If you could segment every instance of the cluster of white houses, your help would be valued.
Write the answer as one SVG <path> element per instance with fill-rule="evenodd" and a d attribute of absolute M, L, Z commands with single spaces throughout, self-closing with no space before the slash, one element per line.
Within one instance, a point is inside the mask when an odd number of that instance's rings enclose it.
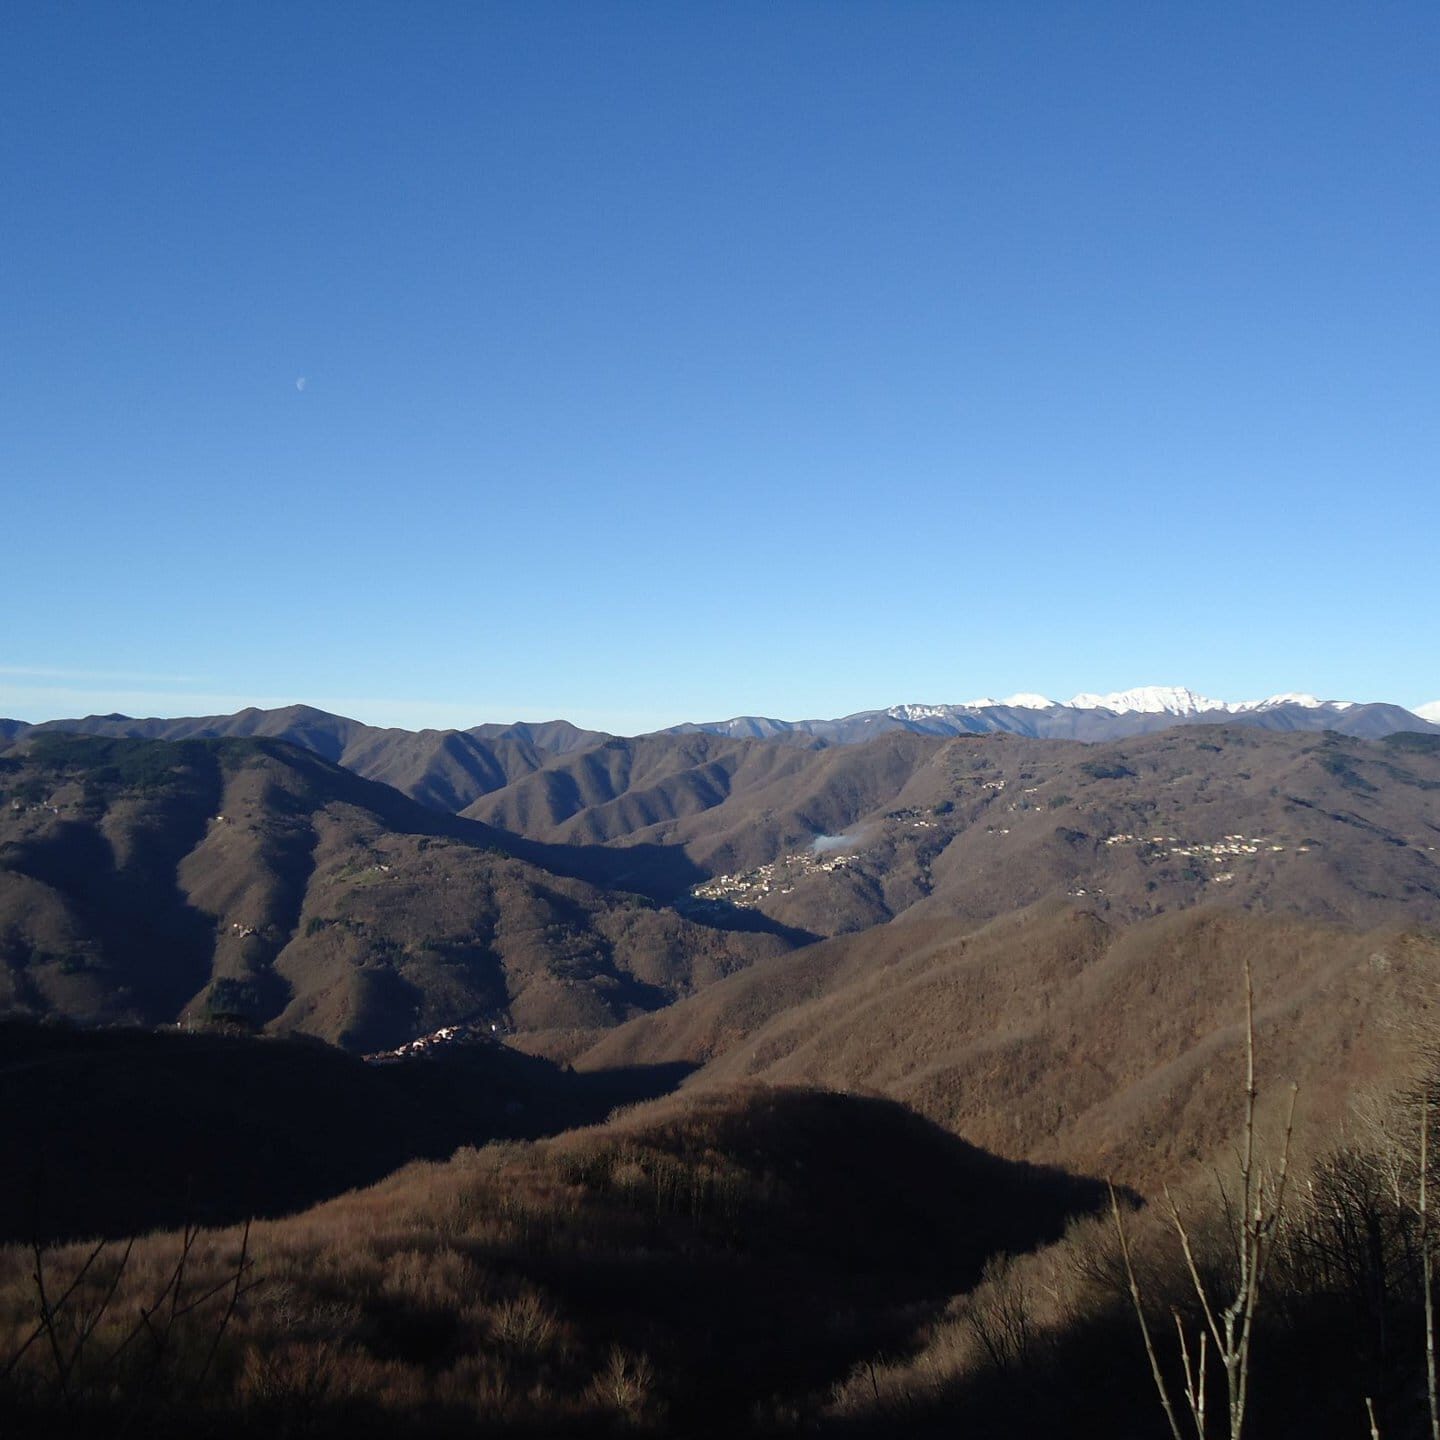
<path fill-rule="evenodd" d="M 1214 842 L 1183 842 L 1175 835 L 1142 835 L 1120 833 L 1106 837 L 1104 844 L 1109 847 L 1130 845 L 1145 846 L 1145 859 L 1165 859 L 1173 857 L 1188 857 L 1206 859 L 1217 865 L 1236 858 L 1283 852 L 1289 847 L 1265 837 L 1248 837 L 1243 834 L 1229 834 Z M 1233 879 L 1234 871 L 1212 875 L 1211 879 L 1218 882 Z M 1308 853 L 1310 845 L 1294 846 L 1296 853 Z"/>
<path fill-rule="evenodd" d="M 784 895 L 792 892 L 797 881 L 809 875 L 831 873 L 846 869 L 858 858 L 849 853 L 816 854 L 810 851 L 793 853 L 749 871 L 716 876 L 691 888 L 690 895 L 694 900 L 726 903 L 749 908 L 755 907 L 772 894 Z"/>
<path fill-rule="evenodd" d="M 466 1046 L 498 1043 L 500 1039 L 499 1024 L 472 1023 L 447 1026 L 408 1042 L 392 1050 L 368 1054 L 363 1057 L 366 1063 L 374 1065 L 395 1064 L 403 1061 L 433 1056 L 440 1052 Z"/>

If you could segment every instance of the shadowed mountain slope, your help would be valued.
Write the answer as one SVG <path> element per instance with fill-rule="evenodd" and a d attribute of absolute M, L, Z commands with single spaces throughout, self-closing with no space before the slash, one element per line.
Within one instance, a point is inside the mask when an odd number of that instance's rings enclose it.
<path fill-rule="evenodd" d="M 595 749 L 552 760 L 547 768 L 471 805 L 464 813 L 505 829 L 560 843 L 608 843 L 641 839 L 648 843 L 699 845 L 707 869 L 773 855 L 778 848 L 836 830 L 888 803 L 927 760 L 933 743 L 910 736 L 892 736 L 865 747 L 803 749 L 708 736 L 655 736 L 611 740 Z"/>
<path fill-rule="evenodd" d="M 815 751 L 704 736 L 641 737 L 552 758 L 545 768 L 470 809 L 531 832 L 528 839 L 426 808 L 309 753 L 275 740 L 139 742 L 34 734 L 0 760 L 8 771 L 0 924 L 12 1004 L 97 1017 L 161 1018 L 226 1006 L 280 1028 L 306 1028 L 370 1049 L 459 1018 L 482 1017 L 523 1030 L 600 1025 L 658 1006 L 757 956 L 814 936 L 862 930 L 900 916 L 980 922 L 1053 897 L 1078 898 L 1111 924 L 1208 904 L 1364 926 L 1440 922 L 1440 737 L 1399 734 L 1377 741 L 1229 728 L 1187 728 L 1102 747 L 991 736 L 938 741 L 906 735 Z M 683 915 L 637 898 L 679 902 Z"/>
<path fill-rule="evenodd" d="M 7 1158 L 5 1182 L 0 1185 L 0 1241 L 133 1234 L 182 1223 L 233 1224 L 252 1216 L 284 1214 L 380 1178 L 415 1158 L 446 1159 L 460 1146 L 548 1134 L 602 1119 L 617 1105 L 649 1099 L 674 1084 L 672 1070 L 572 1073 L 499 1044 L 479 1041 L 375 1066 L 313 1039 L 126 1028 L 82 1029 L 70 1025 L 0 1019 L 0 1150 Z"/>
<path fill-rule="evenodd" d="M 273 740 L 116 741 L 51 733 L 29 738 L 0 762 L 0 984 L 5 1009 L 99 1021 L 160 1021 L 217 1014 L 280 1031 L 303 1030 L 360 1050 L 380 1049 L 457 1021 L 484 1021 L 505 1029 L 615 1023 L 786 945 L 759 925 L 737 929 L 687 919 L 645 900 L 540 867 L 546 850 L 423 806 L 290 744 Z M 567 849 L 556 856 L 584 867 L 585 852 Z"/>
<path fill-rule="evenodd" d="M 1283 733 L 1230 723 L 1101 743 L 899 733 L 847 748 L 680 734 L 592 744 L 559 728 L 504 737 L 534 768 L 465 808 L 529 836 L 435 809 L 277 738 L 133 740 L 29 732 L 0 751 L 0 996 L 6 1009 L 100 1020 L 225 1019 L 377 1050 L 454 1020 L 496 1024 L 512 1045 L 376 1068 L 295 1040 L 28 1031 L 0 1063 L 6 1149 L 54 1163 L 66 1201 L 57 1228 L 173 1217 L 125 1181 L 130 1160 L 173 1193 L 191 1159 L 216 1216 L 286 1208 L 411 1156 L 597 1112 L 566 1106 L 684 1080 L 677 1094 L 541 1143 L 510 1142 L 424 1164 L 251 1233 L 267 1282 L 233 1319 L 200 1421 L 311 1434 L 603 1434 L 625 1425 L 685 1434 L 904 1432 L 915 1407 L 881 1405 L 887 1369 L 984 1378 L 973 1349 L 1034 1313 L 1036 1297 L 1115 1278 L 1088 1219 L 1032 1272 L 1045 1283 L 1025 1295 L 1000 1257 L 1049 1241 L 1103 1196 L 1066 1170 L 1179 1190 L 1233 1145 L 1240 1119 L 1245 965 L 1256 982 L 1261 1152 L 1271 1157 L 1291 1081 L 1301 1087 L 1296 1169 L 1348 1135 L 1354 1097 L 1407 1089 L 1440 1012 L 1440 736 Z M 94 1432 L 197 1433 L 197 1412 L 131 1391 L 128 1370 L 87 1392 Z M 1120 1365 L 1154 1416 L 1130 1315 L 1099 1309 L 1087 1370 L 1105 1385 Z M 452 733 L 423 761 L 432 804 L 501 778 Z M 138 1242 L 118 1307 L 152 1304 L 181 1242 L 161 1235 Z M 36 1255 L 0 1249 L 0 1327 L 23 1338 Z M 0 1395 L 43 1434 L 72 1399 L 37 1386 Z M 186 1286 L 221 1285 L 238 1237 L 205 1236 Z M 1047 1390 L 1044 1371 L 991 1352 L 1013 1394 Z M 973 1329 L 963 1363 L 928 1347 L 955 1327 Z M 347 753 L 364 739 L 330 732 L 321 718 L 306 733 Z M 957 1412 L 935 1410 L 935 1433 L 954 1433 Z M 366 765 L 404 758 L 382 744 Z M 833 1407 L 873 1419 L 862 1432 Z"/>
<path fill-rule="evenodd" d="M 254 1434 L 257 1413 L 283 1434 L 595 1436 L 625 1430 L 682 1436 L 770 1435 L 816 1408 L 856 1366 L 879 1353 L 906 1353 L 955 1291 L 974 1285 L 990 1257 L 1033 1249 L 1105 1202 L 1100 1183 L 995 1158 L 882 1099 L 746 1086 L 731 1093 L 671 1099 L 549 1141 L 460 1152 L 449 1164 L 414 1164 L 375 1186 L 249 1230 L 249 1252 L 265 1282 L 235 1315 L 208 1390 L 205 1434 Z M 147 1436 L 195 1434 L 196 1407 L 146 1405 L 129 1371 L 82 1410 L 65 1433 L 116 1434 L 120 1418 L 142 1412 Z M 178 1236 L 158 1234 L 140 1239 L 118 1284 L 117 1311 L 130 1316 L 176 1251 Z M 15 1328 L 35 1256 L 0 1249 L 0 1327 Z M 53 1433 L 59 1405 L 17 1387 L 0 1393 L 16 1433 Z M 234 1245 L 208 1234 L 185 1272 L 192 1294 L 220 1285 Z M 39 1346 L 25 1373 L 44 1374 Z M 51 1255 L 56 1272 L 72 1261 Z"/>

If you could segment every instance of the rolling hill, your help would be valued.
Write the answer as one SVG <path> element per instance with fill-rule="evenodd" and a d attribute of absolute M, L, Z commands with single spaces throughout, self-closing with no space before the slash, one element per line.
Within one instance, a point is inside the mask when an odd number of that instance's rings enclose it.
<path fill-rule="evenodd" d="M 249 1419 L 265 1407 L 313 1433 L 353 1433 L 357 1406 L 380 1407 L 382 1429 L 592 1434 L 634 1424 L 662 1433 L 949 1433 L 961 1413 L 989 1434 L 1009 1415 L 1064 1410 L 1071 1394 L 1116 1417 L 1106 1433 L 1148 1433 L 1143 1361 L 1096 1221 L 1100 1174 L 1151 1195 L 1172 1182 L 1223 1239 L 1213 1188 L 1240 1124 L 1245 965 L 1255 979 L 1261 1147 L 1272 1155 L 1291 1083 L 1299 1085 L 1296 1163 L 1314 1214 L 1352 1192 L 1335 1156 L 1377 1107 L 1425 1082 L 1440 1018 L 1440 736 L 1404 730 L 1380 738 L 1202 723 L 1105 742 L 891 732 L 863 744 L 785 743 L 696 733 L 597 739 L 558 731 L 507 736 L 538 762 L 453 813 L 429 751 L 430 805 L 325 758 L 321 743 L 370 766 L 385 758 L 309 717 L 310 748 L 268 736 L 150 739 L 23 731 L 0 752 L 0 1010 L 166 1030 L 0 1026 L 6 1142 L 61 1194 L 38 1229 L 12 1186 L 0 1223 L 13 1234 L 119 1233 L 151 1223 L 283 1211 L 421 1157 L 496 1138 L 250 1231 L 275 1300 L 240 1315 L 209 1393 Z M 297 1034 L 368 1053 L 461 1020 L 502 1041 L 367 1066 Z M 23 1340 L 36 1255 L 0 1246 L 0 1321 Z M 159 1292 L 185 1234 L 139 1242 L 124 1304 Z M 150 1390 L 127 1390 L 101 1364 L 85 1390 L 98 1422 L 148 1413 Z M 4 1392 L 43 1432 L 56 1412 L 39 1349 L 22 1370 L 39 1388 Z M 1363 1383 L 1399 1415 L 1413 1372 L 1366 1363 Z M 1059 1318 L 1033 1353 L 1063 1366 L 1055 1386 L 1014 1351 L 1040 1312 Z M 1357 1311 L 1303 1286 L 1288 1302 L 1297 1327 Z M 193 1430 L 179 1367 L 152 1418 Z M 512 1137 L 545 1134 L 678 1084 L 677 1094 L 533 1144 Z M 223 1287 L 228 1243 L 209 1230 L 196 1270 Z M 172 1033 L 173 1023 L 270 1032 L 263 1038 Z M 1413 1284 L 1393 1301 L 1413 1329 Z M 1363 1382 L 1337 1368 L 1337 1394 Z M 1325 1343 L 1353 1352 L 1342 1326 Z"/>
<path fill-rule="evenodd" d="M 695 1091 L 755 1079 L 887 1096 L 1000 1155 L 1108 1174 L 1148 1190 L 1218 1152 L 1237 1124 L 1244 956 L 1255 974 L 1261 1095 L 1272 1123 L 1289 1082 L 1300 1084 L 1302 1127 L 1314 1150 L 1343 1129 L 1347 1106 L 1357 1091 L 1392 1084 L 1410 1062 L 1416 1026 L 1440 1015 L 1440 932 L 1390 925 L 1370 930 L 1201 908 L 1119 927 L 1107 923 L 1080 901 L 1056 901 L 975 926 L 946 920 L 908 921 L 829 941 L 764 962 L 672 1007 L 611 1030 L 573 1057 L 578 1069 L 682 1063 L 696 1068 L 684 1084 Z"/>
<path fill-rule="evenodd" d="M 1194 726 L 1104 746 L 987 736 L 941 740 L 896 733 L 861 746 L 809 749 L 705 736 L 654 736 L 578 748 L 451 817 L 290 744 L 269 739 L 117 741 L 44 732 L 11 745 L 0 829 L 9 1004 L 96 1018 L 162 1019 L 233 1010 L 269 1027 L 304 1029 L 373 1049 L 463 1018 L 524 1030 L 598 1027 L 665 1004 L 756 958 L 817 936 L 860 931 L 901 917 L 981 922 L 1054 898 L 1078 898 L 1113 925 L 1207 904 L 1360 926 L 1440 921 L 1440 737 L 1401 733 L 1379 740 Z"/>

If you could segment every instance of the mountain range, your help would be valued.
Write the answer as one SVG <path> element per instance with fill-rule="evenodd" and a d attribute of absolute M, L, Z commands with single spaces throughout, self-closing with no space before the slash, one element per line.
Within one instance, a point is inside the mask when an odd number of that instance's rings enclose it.
<path fill-rule="evenodd" d="M 1268 729 L 1311 731 L 1329 729 L 1340 733 L 1375 737 L 1403 729 L 1424 730 L 1440 721 L 1440 700 L 1411 711 L 1392 704 L 1321 700 L 1309 694 L 1286 693 L 1255 701 L 1230 702 L 1211 699 L 1183 687 L 1151 686 L 1107 694 L 1081 693 L 1064 702 L 1027 692 L 999 700 L 985 698 L 958 704 L 904 704 L 828 720 L 785 721 L 752 716 L 673 727 L 678 731 L 703 731 L 734 736 L 807 739 L 834 744 L 856 743 L 893 730 L 942 735 L 1001 732 L 1037 738 L 1101 741 L 1122 738 L 1178 724 L 1242 723 Z"/>
<path fill-rule="evenodd" d="M 1312 731 L 1330 729 L 1339 733 L 1376 737 L 1399 730 L 1440 730 L 1440 699 L 1409 709 L 1391 703 L 1325 700 L 1303 693 L 1280 693 L 1263 700 L 1232 702 L 1210 699 L 1185 687 L 1147 686 L 1109 694 L 1081 693 L 1062 703 L 1032 692 L 951 704 L 902 704 L 831 719 L 789 721 L 761 716 L 741 716 L 719 721 L 682 723 L 660 733 L 709 733 L 733 737 L 852 745 L 895 730 L 934 735 L 1001 732 L 1032 737 L 1097 741 L 1120 739 L 1181 723 L 1243 723 L 1269 729 Z M 225 716 L 139 719 L 114 713 L 30 724 L 0 717 L 0 741 L 35 730 L 56 729 L 109 736 L 169 739 L 261 735 L 290 739 L 364 774 L 384 766 L 388 773 L 371 777 L 412 783 L 416 765 L 433 768 L 434 799 L 443 802 L 466 789 L 511 780 L 542 766 L 546 757 L 587 748 L 610 736 L 562 721 L 479 724 L 466 730 L 408 730 L 373 726 L 303 705 L 268 710 L 250 708 Z"/>
<path fill-rule="evenodd" d="M 429 807 L 460 814 L 484 798 L 582 755 L 596 756 L 601 768 L 614 768 L 613 751 L 627 745 L 652 755 L 666 743 L 661 737 L 702 737 L 779 742 L 802 749 L 859 745 L 889 734 L 940 737 L 1002 733 L 1030 738 L 1104 743 L 1183 725 L 1221 724 L 1310 733 L 1322 731 L 1372 738 L 1400 732 L 1440 733 L 1440 701 L 1419 708 L 1435 718 L 1391 704 L 1321 700 L 1291 693 L 1256 702 L 1220 703 L 1179 687 L 1148 687 L 1106 695 L 1079 695 L 1062 704 L 1038 695 L 1016 695 L 1002 701 L 984 699 L 960 705 L 900 705 L 829 720 L 786 721 L 756 716 L 682 725 L 630 740 L 560 721 L 481 725 L 464 730 L 382 728 L 303 705 L 267 710 L 250 708 L 225 716 L 139 719 L 114 713 L 40 723 L 0 718 L 0 745 L 36 733 L 60 731 L 118 738 L 165 739 L 264 737 L 290 741 L 354 772 L 392 786 Z M 555 789 L 578 781 L 554 773 L 532 786 L 525 803 L 541 790 L 553 797 L 546 805 L 586 808 L 577 797 L 566 801 Z"/>
<path fill-rule="evenodd" d="M 359 1051 L 394 1047 L 446 1024 L 483 1022 L 504 1033 L 589 1032 L 671 1004 L 738 969 L 822 938 L 929 919 L 969 927 L 1053 899 L 1121 925 L 1206 904 L 1366 928 L 1402 915 L 1409 923 L 1440 924 L 1440 734 L 1397 730 L 1378 740 L 1257 727 L 1189 725 L 1104 743 L 1032 740 L 1005 733 L 935 736 L 899 729 L 860 744 L 801 745 L 693 732 L 605 738 L 558 725 L 513 732 L 372 732 L 321 712 L 298 710 L 169 723 L 170 739 L 112 738 L 34 726 L 0 750 L 0 992 L 6 1009 L 148 1023 L 221 1014 L 280 1031 L 307 1031 Z"/>

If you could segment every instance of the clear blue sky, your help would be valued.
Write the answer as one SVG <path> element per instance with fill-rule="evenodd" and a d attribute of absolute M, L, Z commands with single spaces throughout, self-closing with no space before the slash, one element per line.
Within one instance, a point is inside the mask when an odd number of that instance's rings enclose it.
<path fill-rule="evenodd" d="M 559 715 L 626 731 L 750 711 L 801 718 L 908 701 L 1178 683 L 1233 700 L 1285 689 L 1413 704 L 1440 697 L 1440 10 L 1424 3 L 714 3 L 43 3 L 19 0 L 0 9 L 0 568 L 0 713 L 30 719 L 95 710 L 172 714 L 303 700 L 390 723 L 466 723 Z"/>

